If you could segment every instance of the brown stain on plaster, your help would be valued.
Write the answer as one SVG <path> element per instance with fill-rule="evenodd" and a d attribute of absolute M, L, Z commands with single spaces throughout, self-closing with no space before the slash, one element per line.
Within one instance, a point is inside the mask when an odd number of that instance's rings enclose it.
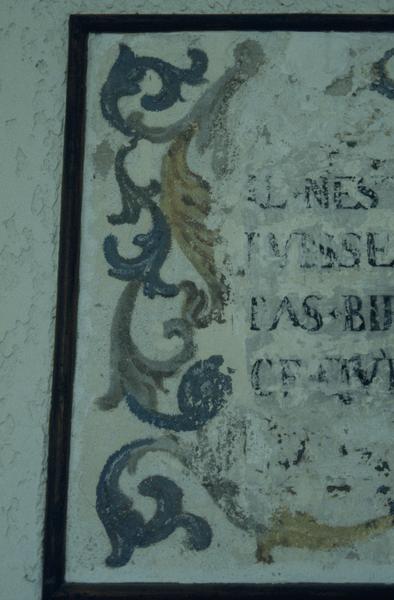
<path fill-rule="evenodd" d="M 160 206 L 170 225 L 174 237 L 185 255 L 190 261 L 207 284 L 211 301 L 211 318 L 223 322 L 223 308 L 228 295 L 228 289 L 224 280 L 224 276 L 216 269 L 214 252 L 216 244 L 220 242 L 220 236 L 218 230 L 208 228 L 206 223 L 211 207 L 212 200 L 209 185 L 202 177 L 191 171 L 187 163 L 187 153 L 190 143 L 198 128 L 196 124 L 193 124 L 175 138 L 163 159 L 162 168 L 162 192 Z"/>
<path fill-rule="evenodd" d="M 291 513 L 287 508 L 276 511 L 273 517 L 273 524 L 270 530 L 258 539 L 256 557 L 258 562 L 273 563 L 271 552 L 277 546 L 313 550 L 330 550 L 344 546 L 348 546 L 357 541 L 365 541 L 392 528 L 394 524 L 394 519 L 392 515 L 383 516 L 350 526 L 333 526 L 320 522 L 310 515 L 303 512 Z"/>

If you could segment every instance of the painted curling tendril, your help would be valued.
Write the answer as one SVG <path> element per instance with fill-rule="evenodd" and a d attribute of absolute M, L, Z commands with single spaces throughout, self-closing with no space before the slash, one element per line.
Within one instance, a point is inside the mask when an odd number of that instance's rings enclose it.
<path fill-rule="evenodd" d="M 215 503 L 222 510 L 233 525 L 252 534 L 258 532 L 260 536 L 266 528 L 255 522 L 253 518 L 245 514 L 237 499 L 238 489 L 237 484 L 223 477 L 217 479 L 212 472 L 201 478 L 201 473 L 190 457 L 191 448 L 181 442 L 177 436 L 172 434 L 156 439 L 150 438 L 135 441 L 126 445 L 110 456 L 100 476 L 96 492 L 96 510 L 111 542 L 111 553 L 107 556 L 106 564 L 111 567 L 120 567 L 127 563 L 136 548 L 156 543 L 165 537 L 153 537 L 151 533 L 160 522 L 156 519 L 147 526 L 140 512 L 134 510 L 132 500 L 123 493 L 119 486 L 119 477 L 127 470 L 130 475 L 135 476 L 140 460 L 149 453 L 166 453 L 178 459 L 183 466 L 190 470 L 196 480 L 204 487 Z M 187 530 L 186 525 L 191 525 L 192 519 L 173 519 L 168 523 L 170 527 L 165 531 L 172 533 L 174 526 L 184 527 L 189 538 L 188 545 L 191 550 L 203 550 L 209 546 L 212 538 L 210 527 L 203 518 L 192 515 L 195 528 Z M 170 485 L 159 476 L 152 481 L 151 477 L 141 483 L 137 488 L 140 494 L 154 496 L 145 492 L 164 488 L 171 496 L 171 500 L 181 501 L 181 495 L 175 484 Z M 172 514 L 162 510 L 160 514 L 166 514 L 167 520 Z M 190 540 L 194 530 L 196 536 Z M 158 500 L 158 493 L 154 498 Z"/>
<path fill-rule="evenodd" d="M 219 124 L 223 124 L 228 110 L 229 102 L 238 90 L 251 78 L 256 74 L 265 61 L 264 53 L 259 43 L 252 40 L 246 40 L 236 45 L 233 52 L 234 64 L 226 70 L 218 80 L 208 86 L 205 91 L 186 115 L 182 117 L 174 123 L 166 126 L 150 126 L 144 123 L 144 113 L 133 110 L 122 121 L 121 128 L 128 128 L 128 135 L 132 143 L 137 143 L 141 138 L 155 144 L 170 142 L 189 127 L 191 123 L 197 123 L 199 127 L 199 134 L 196 140 L 198 150 L 202 153 L 209 147 L 213 145 L 213 154 L 212 167 L 217 177 L 223 177 L 225 173 L 216 163 L 220 149 L 225 154 L 224 142 L 225 132 L 220 129 Z M 104 115 L 111 124 L 115 126 L 108 116 Z M 117 101 L 121 98 L 123 94 L 117 94 Z M 205 82 L 201 80 L 200 84 Z"/>
<path fill-rule="evenodd" d="M 210 211 L 212 199 L 208 183 L 200 176 L 191 171 L 187 163 L 187 152 L 190 142 L 198 131 L 197 124 L 188 125 L 183 133 L 177 136 L 163 160 L 161 177 L 162 183 L 152 179 L 147 186 L 137 186 L 128 174 L 125 161 L 138 144 L 137 138 L 132 139 L 128 146 L 123 146 L 118 150 L 115 160 L 115 175 L 118 183 L 122 201 L 122 210 L 119 215 L 113 214 L 108 217 L 110 224 L 137 223 L 142 209 L 147 209 L 152 215 L 152 229 L 148 234 L 134 236 L 134 243 L 142 248 L 141 254 L 131 260 L 119 255 L 117 238 L 112 234 L 104 240 L 104 254 L 110 266 L 109 273 L 112 277 L 130 282 L 120 300 L 114 316 L 111 332 L 111 379 L 108 391 L 99 401 L 99 406 L 104 409 L 113 408 L 129 393 L 129 405 L 152 410 L 157 406 L 157 390 L 163 390 L 163 379 L 174 375 L 183 365 L 193 358 L 196 349 L 193 340 L 193 329 L 207 327 L 212 320 L 223 321 L 223 308 L 229 293 L 223 277 L 215 265 L 214 248 L 221 238 L 218 231 L 208 229 L 205 223 Z M 185 295 L 180 318 L 164 324 L 164 334 L 167 339 L 177 335 L 184 340 L 183 350 L 167 360 L 154 361 L 142 355 L 131 338 L 132 314 L 136 298 L 141 286 L 145 295 L 152 298 L 157 294 L 170 298 L 181 292 Z M 192 281 L 184 280 L 177 285 L 164 283 L 160 276 L 160 270 L 170 250 L 172 235 L 177 241 L 179 246 L 206 283 L 209 296 Z M 161 425 L 175 423 L 178 428 L 181 422 L 189 429 L 192 423 L 187 419 L 164 419 L 158 414 L 150 420 Z M 125 92 L 125 88 L 117 88 L 114 92 L 114 103 Z M 116 127 L 116 122 L 103 110 L 104 116 Z M 160 204 L 154 202 L 154 197 L 160 195 Z M 197 419 L 195 429 L 203 420 Z M 124 73 L 127 61 L 122 63 Z M 116 69 L 119 77 L 119 64 Z"/>
<path fill-rule="evenodd" d="M 177 394 L 180 414 L 168 415 L 156 411 L 157 405 L 157 390 L 163 390 L 163 380 L 174 375 L 184 363 L 194 356 L 195 346 L 193 342 L 191 324 L 185 319 L 172 319 L 164 323 L 164 335 L 168 338 L 178 335 L 183 341 L 183 348 L 174 356 L 166 360 L 151 360 L 141 354 L 132 339 L 130 332 L 130 321 L 139 287 L 139 284 L 131 282 L 125 289 L 118 303 L 111 334 L 111 383 L 107 394 L 98 400 L 98 404 L 103 410 L 114 409 L 120 401 L 125 399 L 131 411 L 142 420 L 158 427 L 171 429 L 177 431 L 196 429 L 215 416 L 232 392 L 231 376 L 220 373 L 219 368 L 224 360 L 219 356 L 213 356 L 204 361 L 199 361 L 187 370 L 182 379 Z M 186 295 L 185 305 L 190 300 Z"/>
<path fill-rule="evenodd" d="M 127 284 L 120 297 L 112 320 L 110 354 L 110 385 L 106 394 L 98 400 L 99 407 L 104 410 L 113 409 L 124 399 L 127 393 L 131 393 L 138 398 L 141 406 L 152 409 L 157 407 L 157 390 L 163 390 L 163 380 L 174 375 L 182 365 L 193 357 L 195 353 L 191 324 L 184 318 L 167 320 L 163 326 L 164 337 L 170 339 L 176 336 L 183 340 L 183 348 L 172 357 L 162 360 L 152 360 L 142 354 L 136 345 L 131 334 L 132 327 L 131 322 L 137 296 L 141 286 L 139 282 L 132 281 Z"/>
<path fill-rule="evenodd" d="M 116 236 L 112 235 L 107 236 L 104 241 L 104 254 L 107 261 L 110 265 L 109 275 L 121 280 L 128 281 L 136 280 L 143 282 L 144 294 L 150 298 L 154 298 L 157 293 L 165 297 L 175 296 L 179 292 L 177 285 L 165 283 L 160 276 L 160 269 L 164 262 L 170 249 L 171 239 L 170 230 L 161 210 L 153 202 L 149 207 L 153 224 L 152 230 L 146 234 L 139 234 L 134 237 L 133 244 L 143 249 L 137 258 L 123 258 L 118 251 L 118 242 Z"/>
<path fill-rule="evenodd" d="M 137 95 L 141 92 L 141 83 L 148 70 L 154 71 L 160 77 L 162 84 L 161 90 L 155 95 L 144 94 L 141 99 L 141 107 L 148 111 L 162 111 L 170 107 L 179 100 L 183 101 L 180 84 L 185 83 L 189 85 L 199 85 L 204 82 L 203 75 L 207 69 L 208 60 L 205 52 L 198 49 L 188 49 L 187 53 L 192 62 L 191 67 L 187 69 L 178 68 L 163 60 L 152 57 L 138 57 L 126 44 L 119 44 L 119 54 L 101 91 L 101 108 L 104 117 L 117 129 L 128 136 L 132 136 L 134 132 L 132 124 L 123 118 L 119 110 L 118 102 L 121 97 Z"/>
<path fill-rule="evenodd" d="M 137 147 L 137 141 L 131 142 L 127 145 L 121 146 L 116 153 L 114 167 L 115 175 L 119 188 L 122 204 L 122 209 L 120 214 L 112 214 L 108 216 L 109 223 L 113 225 L 127 224 L 133 224 L 137 223 L 140 217 L 141 209 L 152 206 L 152 199 L 159 194 L 161 187 L 159 182 L 152 178 L 147 186 L 138 186 L 130 177 L 125 166 L 125 161 L 130 153 Z"/>
<path fill-rule="evenodd" d="M 110 383 L 108 391 L 97 403 L 102 410 L 114 409 L 124 398 L 129 408 L 139 419 L 159 428 L 180 432 L 200 429 L 219 412 L 232 392 L 231 375 L 219 372 L 224 360 L 219 354 L 193 363 L 182 375 L 177 395 L 179 413 L 165 414 L 157 409 L 157 393 L 164 390 L 164 380 L 173 376 L 196 355 L 193 330 L 208 327 L 212 321 L 223 322 L 228 290 L 224 277 L 215 263 L 215 248 L 221 241 L 219 231 L 208 228 L 208 218 L 213 200 L 209 183 L 190 169 L 186 156 L 193 138 L 200 153 L 213 144 L 213 173 L 218 176 L 224 176 L 224 164 L 219 165 L 218 145 L 223 141 L 218 125 L 226 113 L 229 100 L 241 85 L 256 73 L 263 61 L 263 54 L 258 43 L 248 40 L 237 45 L 234 51 L 234 64 L 214 83 L 208 86 L 195 106 L 177 122 L 166 127 L 150 127 L 143 124 L 143 113 L 131 112 L 125 117 L 119 109 L 119 100 L 125 96 L 135 96 L 142 92 L 141 84 L 148 70 L 156 72 L 163 86 L 157 95 L 141 94 L 140 105 L 146 111 L 163 111 L 182 99 L 181 86 L 207 84 L 203 76 L 208 67 L 208 58 L 203 50 L 187 49 L 191 64 L 190 69 L 182 69 L 157 58 L 139 57 L 124 44 L 120 44 L 118 56 L 101 91 L 100 101 L 103 116 L 111 126 L 130 138 L 116 153 L 114 168 L 122 205 L 120 213 L 107 216 L 110 225 L 137 224 L 142 211 L 148 211 L 153 222 L 150 233 L 133 235 L 133 244 L 142 249 L 135 259 L 120 255 L 117 237 L 113 233 L 104 240 L 104 254 L 109 266 L 109 276 L 127 282 L 118 302 L 112 321 L 110 355 Z M 212 532 L 205 520 L 182 511 L 182 490 L 173 481 L 160 475 L 147 478 L 137 487 L 140 493 L 157 499 L 157 509 L 153 518 L 146 523 L 138 511 L 134 510 L 132 501 L 118 488 L 121 471 L 149 449 L 160 448 L 154 440 L 146 439 L 128 444 L 109 458 L 102 472 L 97 488 L 97 511 L 113 548 L 106 562 L 108 566 L 121 566 L 127 562 L 136 548 L 148 546 L 168 537 L 177 527 L 185 528 L 192 549 L 202 550 L 209 546 Z M 182 293 L 181 316 L 163 323 L 164 338 L 180 337 L 182 348 L 168 359 L 153 360 L 142 354 L 133 338 L 132 317 L 139 292 L 151 299 L 158 295 L 169 299 Z M 137 185 L 129 174 L 126 161 L 132 165 L 133 153 L 141 140 L 157 143 L 172 142 L 162 161 L 160 182 L 154 179 L 144 186 Z M 190 279 L 175 283 L 163 281 L 160 271 L 172 249 L 172 238 L 206 284 L 207 292 Z M 232 482 L 202 480 L 202 484 L 221 508 L 239 524 L 248 520 L 229 492 Z M 167 451 L 178 456 L 185 467 L 193 468 L 179 446 L 167 445 Z"/>
<path fill-rule="evenodd" d="M 232 393 L 231 375 L 224 375 L 218 369 L 223 363 L 223 357 L 215 355 L 207 359 L 198 361 L 188 369 L 181 379 L 177 394 L 179 414 L 165 414 L 143 407 L 135 396 L 129 393 L 126 396 L 126 401 L 130 410 L 142 421 L 149 423 L 159 428 L 170 429 L 174 431 L 188 431 L 197 429 L 201 427 L 215 416 L 225 403 L 228 395 Z"/>
<path fill-rule="evenodd" d="M 141 440 L 129 445 L 130 451 L 124 455 L 124 461 L 120 470 L 127 468 L 130 474 L 135 474 L 139 460 L 149 452 L 164 452 L 176 457 L 183 465 L 189 469 L 234 526 L 256 536 L 257 544 L 256 556 L 257 562 L 270 563 L 274 560 L 272 554 L 273 550 L 279 547 L 290 547 L 304 549 L 325 551 L 352 545 L 356 542 L 362 542 L 384 533 L 394 526 L 394 515 L 386 515 L 351 525 L 332 525 L 319 521 L 307 513 L 292 511 L 288 508 L 279 508 L 273 515 L 270 526 L 265 525 L 246 513 L 237 500 L 239 490 L 236 483 L 222 476 L 216 477 L 215 459 L 213 455 L 208 459 L 212 467 L 204 476 L 191 458 L 191 448 L 184 444 L 175 436 L 171 435 L 157 439 Z M 104 509 L 105 516 L 102 520 L 106 522 L 105 528 L 112 531 L 111 539 L 114 533 L 113 529 L 118 522 L 116 510 L 112 518 L 108 517 L 110 498 L 108 494 L 103 494 L 104 486 L 97 486 L 97 505 L 101 506 L 100 515 Z M 108 470 L 104 469 L 100 480 L 108 478 Z M 119 453 L 115 453 L 112 457 L 117 457 Z"/>
<path fill-rule="evenodd" d="M 135 453 L 135 461 L 146 448 L 154 445 L 155 439 L 141 439 L 126 445 L 109 457 L 101 473 L 97 487 L 96 496 L 96 510 L 111 543 L 111 552 L 105 560 L 108 567 L 120 567 L 126 564 L 132 556 L 136 548 L 145 548 L 166 539 L 178 528 L 183 528 L 187 536 L 187 545 L 191 550 L 200 551 L 209 547 L 212 537 L 212 531 L 207 522 L 202 517 L 183 511 L 183 493 L 180 487 L 167 477 L 160 475 L 153 475 L 142 480 L 137 487 L 139 494 L 153 498 L 156 502 L 156 509 L 152 518 L 146 521 L 141 513 L 133 507 L 133 500 L 122 491 L 119 484 L 119 478 Z"/>

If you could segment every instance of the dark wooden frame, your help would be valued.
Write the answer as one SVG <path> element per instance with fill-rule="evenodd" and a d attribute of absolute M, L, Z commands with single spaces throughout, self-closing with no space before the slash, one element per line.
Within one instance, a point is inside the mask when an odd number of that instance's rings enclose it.
<path fill-rule="evenodd" d="M 76 344 L 76 331 L 79 285 L 80 222 L 81 211 L 84 143 L 86 75 L 88 38 L 89 33 L 108 33 L 186 31 L 254 30 L 259 31 L 286 30 L 293 31 L 394 32 L 394 15 L 324 15 L 320 14 L 194 15 L 114 15 L 71 15 L 69 23 L 69 42 L 66 115 L 59 257 L 57 306 L 48 464 L 48 475 L 44 543 L 43 600 L 134 600 L 138 598 L 161 600 L 168 598 L 179 600 L 228 600 L 234 597 L 242 599 L 307 600 L 342 600 L 350 598 L 377 600 L 394 599 L 394 585 L 376 584 L 312 584 L 308 583 L 280 584 L 170 584 L 166 583 L 144 584 L 108 584 L 66 583 L 64 579 L 65 565 L 67 498 L 72 399 Z"/>

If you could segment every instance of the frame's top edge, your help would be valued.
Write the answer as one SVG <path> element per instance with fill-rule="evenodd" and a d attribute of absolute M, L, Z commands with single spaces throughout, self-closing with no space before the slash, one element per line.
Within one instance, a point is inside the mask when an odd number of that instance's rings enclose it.
<path fill-rule="evenodd" d="M 69 16 L 70 30 L 76 33 L 107 33 L 148 32 L 198 30 L 245 30 L 266 31 L 273 30 L 308 31 L 389 32 L 394 31 L 394 14 L 357 14 L 297 13 L 242 13 L 234 14 L 230 13 L 186 14 L 143 14 L 139 13 L 129 14 L 73 14 Z"/>

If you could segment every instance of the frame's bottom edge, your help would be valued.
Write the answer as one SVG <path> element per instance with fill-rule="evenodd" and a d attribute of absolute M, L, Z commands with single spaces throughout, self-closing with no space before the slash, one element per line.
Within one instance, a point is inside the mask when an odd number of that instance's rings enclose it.
<path fill-rule="evenodd" d="M 267 600 L 343 600 L 354 599 L 361 600 L 365 598 L 377 600 L 394 600 L 394 584 L 380 584 L 350 583 L 343 584 L 307 583 L 256 584 L 187 584 L 171 583 L 99 584 L 77 583 L 64 583 L 51 595 L 44 595 L 45 600 L 135 600 L 140 598 L 148 600 L 198 600 L 202 598 L 206 600 L 255 599 L 259 598 Z"/>

